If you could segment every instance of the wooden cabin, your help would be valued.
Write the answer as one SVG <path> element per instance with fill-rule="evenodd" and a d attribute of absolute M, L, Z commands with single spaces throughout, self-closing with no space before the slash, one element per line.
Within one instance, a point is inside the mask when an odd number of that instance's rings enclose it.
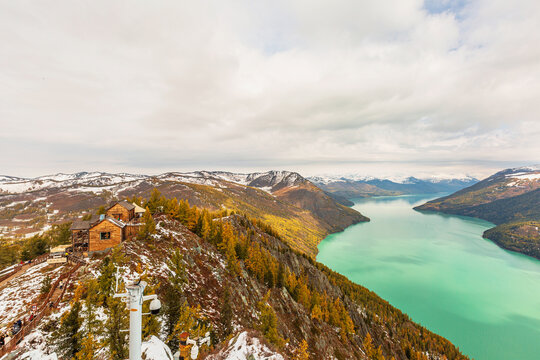
<path fill-rule="evenodd" d="M 88 221 L 78 220 L 74 221 L 71 227 L 72 235 L 72 248 L 74 252 L 87 252 L 102 251 L 115 246 L 128 239 L 133 239 L 137 236 L 141 225 L 139 213 L 141 208 L 126 201 L 122 201 L 112 204 L 104 214 L 98 217 L 94 217 Z"/>
<path fill-rule="evenodd" d="M 135 205 L 132 204 L 126 201 L 121 201 L 112 205 L 106 212 L 107 216 L 115 219 L 120 220 L 126 223 L 132 220 L 135 216 Z"/>
<path fill-rule="evenodd" d="M 99 217 L 95 216 L 90 220 L 75 220 L 72 224 L 71 228 L 72 236 L 72 252 L 84 252 L 88 251 L 89 239 L 89 231 L 92 225 L 99 221 Z"/>
<path fill-rule="evenodd" d="M 105 217 L 89 229 L 89 243 L 88 250 L 89 252 L 102 251 L 120 244 L 125 238 L 124 231 L 126 224 L 120 220 L 109 217 Z"/>

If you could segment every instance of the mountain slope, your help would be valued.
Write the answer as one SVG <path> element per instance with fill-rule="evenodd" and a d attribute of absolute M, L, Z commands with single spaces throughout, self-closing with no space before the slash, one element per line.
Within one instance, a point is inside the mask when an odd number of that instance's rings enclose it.
<path fill-rule="evenodd" d="M 303 339 L 307 341 L 309 357 L 315 359 L 373 359 L 377 351 L 387 359 L 393 357 L 397 360 L 418 359 L 466 359 L 449 341 L 412 322 L 407 316 L 367 289 L 353 283 L 310 258 L 295 251 L 279 239 L 270 235 L 244 216 L 236 215 L 212 219 L 213 227 L 232 227 L 234 235 L 220 240 L 200 237 L 190 231 L 180 222 L 166 215 L 155 217 L 157 232 L 146 241 L 127 241 L 108 255 L 94 257 L 84 271 L 79 271 L 73 283 L 79 283 L 77 291 L 71 286 L 61 306 L 62 314 L 72 309 L 68 300 L 79 294 L 85 309 L 92 305 L 95 312 L 102 315 L 94 319 L 93 336 L 100 341 L 106 337 L 104 329 L 109 312 L 111 292 L 107 294 L 92 288 L 92 283 L 100 289 L 108 289 L 114 285 L 110 275 L 119 269 L 126 282 L 139 278 L 143 272 L 150 289 L 155 290 L 165 306 L 163 317 L 173 303 L 179 302 L 193 308 L 200 305 L 200 311 L 194 313 L 212 332 L 213 344 L 217 347 L 210 353 L 204 352 L 202 358 L 219 359 L 237 359 L 235 354 L 252 344 L 251 352 L 261 355 L 257 359 L 271 358 L 278 359 L 290 357 Z M 19 346 L 20 352 L 40 348 L 43 354 L 53 352 L 56 341 L 51 330 L 61 326 L 61 317 L 53 315 L 44 321 L 39 329 Z M 175 274 L 169 260 L 173 259 L 175 250 L 179 250 L 186 277 L 181 297 L 167 297 L 170 277 Z M 266 331 L 261 326 L 264 316 L 275 313 L 275 333 Z M 93 358 L 97 360 L 107 359 L 109 350 L 106 345 L 98 347 Z M 237 259 L 228 255 L 226 247 L 220 245 L 224 241 L 231 241 L 237 251 Z M 82 312 L 81 322 L 84 330 L 88 321 L 86 312 Z M 229 325 L 232 337 L 230 342 L 226 329 Z M 238 341 L 246 336 L 252 340 Z M 373 343 L 365 342 L 369 335 Z M 230 307 L 230 311 L 222 311 L 226 306 Z M 236 352 L 230 345 L 236 344 Z M 228 291 L 230 300 L 225 299 Z"/>
<path fill-rule="evenodd" d="M 339 178 L 330 178 L 314 177 L 309 179 L 322 189 L 328 193 L 349 199 L 374 196 L 389 196 L 409 194 L 417 194 L 447 192 L 453 192 L 474 184 L 477 180 L 473 178 L 455 179 L 419 179 L 412 177 L 401 179 L 387 179 L 343 177 Z"/>
<path fill-rule="evenodd" d="M 19 179 L 4 178 L 0 183 L 0 225 L 0 235 L 8 236 L 31 233 L 43 230 L 52 223 L 69 221 L 90 210 L 94 210 L 114 200 L 129 197 L 149 197 L 153 188 L 157 188 L 160 192 L 169 198 L 187 199 L 191 204 L 214 210 L 224 207 L 244 213 L 272 224 L 294 248 L 312 255 L 316 255 L 318 243 L 328 234 L 342 230 L 355 223 L 369 220 L 355 210 L 342 205 L 297 173 L 284 171 L 271 171 L 264 173 L 242 174 L 223 172 L 200 171 L 187 173 L 172 172 L 154 176 L 124 174 L 92 173 L 60 174 L 32 179 Z"/>
<path fill-rule="evenodd" d="M 540 166 L 526 167 L 503 170 L 472 186 L 445 197 L 433 200 L 414 209 L 424 211 L 438 211 L 451 214 L 470 216 L 484 219 L 499 225 L 485 232 L 484 236 L 492 240 L 499 245 L 507 249 L 520 252 L 540 259 L 540 232 L 535 224 L 540 220 Z"/>

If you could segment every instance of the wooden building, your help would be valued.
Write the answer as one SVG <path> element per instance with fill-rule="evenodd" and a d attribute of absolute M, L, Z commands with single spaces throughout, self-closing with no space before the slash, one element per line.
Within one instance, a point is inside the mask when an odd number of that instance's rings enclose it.
<path fill-rule="evenodd" d="M 140 218 L 143 216 L 146 211 L 145 209 L 141 207 L 134 203 L 135 208 L 134 213 L 135 211 L 135 217 Z"/>
<path fill-rule="evenodd" d="M 102 220 L 92 226 L 89 230 L 89 242 L 88 251 L 90 252 L 106 250 L 106 249 L 111 248 L 121 243 L 125 239 L 124 231 L 126 224 L 120 220 L 109 217 L 104 217 Z"/>
<path fill-rule="evenodd" d="M 94 217 L 88 221 L 78 220 L 74 221 L 71 228 L 72 234 L 72 248 L 74 252 L 89 252 L 102 251 L 115 246 L 126 240 L 136 238 L 141 225 L 140 218 L 136 212 L 137 206 L 126 201 L 121 201 L 113 204 L 107 209 L 106 213 L 98 217 Z"/>
<path fill-rule="evenodd" d="M 122 201 L 114 204 L 105 212 L 107 216 L 115 219 L 120 220 L 126 223 L 135 218 L 135 205 L 132 204 L 126 201 Z"/>

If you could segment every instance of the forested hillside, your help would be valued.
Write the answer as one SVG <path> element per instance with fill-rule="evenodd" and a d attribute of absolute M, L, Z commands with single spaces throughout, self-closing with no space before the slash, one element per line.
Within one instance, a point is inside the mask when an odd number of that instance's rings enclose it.
<path fill-rule="evenodd" d="M 446 213 L 470 216 L 484 219 L 499 225 L 483 233 L 484 237 L 488 238 L 504 248 L 526 254 L 540 259 L 540 232 L 536 225 L 540 220 L 540 170 L 536 167 L 519 168 L 503 170 L 472 186 L 445 197 L 433 200 L 414 209 L 424 211 L 438 211 Z"/>
<path fill-rule="evenodd" d="M 412 322 L 407 316 L 367 289 L 350 281 L 309 257 L 294 250 L 282 240 L 278 231 L 262 221 L 224 210 L 214 212 L 188 205 L 186 201 L 154 196 L 141 204 L 158 215 L 149 219 L 136 241 L 127 241 L 108 254 L 95 256 L 84 269 L 79 270 L 76 281 L 68 293 L 72 300 L 64 303 L 61 316 L 50 316 L 31 339 L 23 341 L 21 351 L 39 348 L 42 356 L 55 351 L 62 358 L 121 360 L 126 358 L 126 333 L 119 331 L 127 326 L 124 305 L 112 296 L 114 292 L 114 275 L 118 269 L 126 282 L 142 277 L 149 285 L 147 293 L 157 293 L 164 305 L 160 321 L 152 317 L 145 317 L 143 334 L 147 339 L 153 335 L 163 339 L 175 352 L 180 332 L 187 331 L 193 334 L 211 333 L 212 347 L 202 347 L 202 358 L 227 359 L 230 353 L 230 341 L 238 342 L 240 338 L 251 337 L 251 343 L 263 344 L 268 350 L 262 358 L 292 357 L 318 359 L 466 359 L 449 341 Z"/>

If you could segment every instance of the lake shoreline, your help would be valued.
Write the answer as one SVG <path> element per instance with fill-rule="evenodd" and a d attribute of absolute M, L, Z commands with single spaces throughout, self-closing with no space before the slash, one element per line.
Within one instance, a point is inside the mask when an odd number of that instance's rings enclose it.
<path fill-rule="evenodd" d="M 486 220 L 457 215 L 426 213 L 412 210 L 415 205 L 441 194 L 428 194 L 354 199 L 354 208 L 370 215 L 371 222 L 354 225 L 337 234 L 330 235 L 319 244 L 319 251 L 316 259 L 355 282 L 372 290 L 408 315 L 416 322 L 450 340 L 464 352 L 478 360 L 506 360 L 509 348 L 520 347 L 520 356 L 512 356 L 523 360 L 535 359 L 535 354 L 540 352 L 540 345 L 534 346 L 531 334 L 526 332 L 527 324 L 533 324 L 533 333 L 539 335 L 540 311 L 533 299 L 521 299 L 516 294 L 530 289 L 530 282 L 540 285 L 540 263 L 535 259 L 503 249 L 489 239 L 482 238 L 482 233 L 494 225 Z M 509 343 L 508 338 L 517 337 L 514 343 Z"/>

